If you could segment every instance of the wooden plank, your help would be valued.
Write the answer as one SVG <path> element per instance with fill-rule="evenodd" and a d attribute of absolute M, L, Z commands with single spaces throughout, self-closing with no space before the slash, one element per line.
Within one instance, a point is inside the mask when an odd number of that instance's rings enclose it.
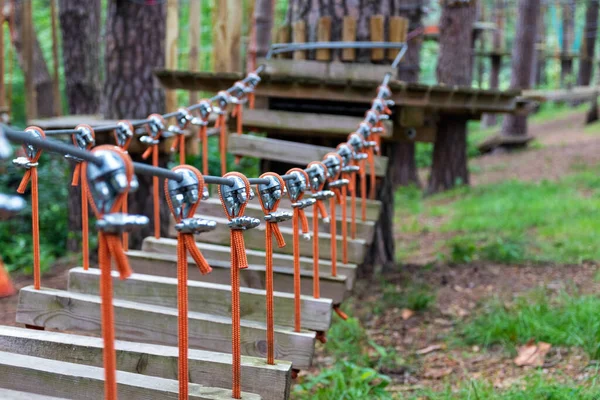
<path fill-rule="evenodd" d="M 387 73 L 391 72 L 392 76 L 396 76 L 396 70 L 391 69 L 390 65 L 378 65 L 362 63 L 352 63 L 332 62 L 328 63 L 312 60 L 268 60 L 260 59 L 258 63 L 266 63 L 266 74 L 290 78 L 296 78 L 300 79 L 308 77 L 322 79 L 328 79 L 337 80 L 341 82 L 368 80 L 379 81 L 380 85 L 382 77 Z M 378 87 L 375 82 L 373 87 Z"/>
<path fill-rule="evenodd" d="M 293 275 L 293 255 L 274 253 L 273 256 L 275 279 L 281 281 L 281 284 L 275 283 L 276 291 L 293 293 L 293 285 L 288 288 L 287 283 Z M 347 290 L 351 292 L 355 280 L 357 265 L 353 264 L 338 263 L 338 279 L 331 277 L 331 263 L 323 259 L 319 260 L 320 275 L 322 280 L 330 281 L 337 286 L 336 282 L 345 280 Z M 202 251 L 206 258 L 212 260 L 213 267 L 223 266 L 227 269 L 230 252 L 230 246 L 196 242 L 197 247 Z M 172 255 L 176 254 L 176 240 L 167 238 L 156 239 L 152 237 L 148 237 L 143 240 L 142 250 L 146 252 Z M 312 281 L 313 262 L 312 257 L 300 257 L 300 266 L 302 275 L 306 281 L 307 286 L 303 285 L 302 294 L 311 295 Z M 247 249 L 246 254 L 250 265 L 262 271 L 265 264 L 265 251 Z M 253 286 L 251 282 L 247 287 L 264 288 L 264 279 L 260 279 L 260 286 Z M 223 283 L 228 284 L 229 280 Z M 199 278 L 205 281 L 207 279 Z"/>
<path fill-rule="evenodd" d="M 350 133 L 356 131 L 358 124 L 363 121 L 360 117 L 340 116 L 328 114 L 303 113 L 295 112 L 255 109 L 253 110 L 248 109 L 244 111 L 244 117 L 243 124 L 245 129 L 254 129 L 259 132 L 288 135 L 317 136 L 333 136 L 346 138 Z M 392 127 L 392 122 L 385 120 L 386 132 L 382 137 L 391 137 Z"/>
<path fill-rule="evenodd" d="M 103 343 L 102 338 L 47 331 L 43 331 L 14 327 L 0 326 L 0 351 L 96 367 L 103 367 L 102 355 Z M 116 340 L 115 343 L 118 371 L 134 373 L 168 379 L 177 380 L 177 371 L 178 347 Z M 291 385 L 291 363 L 284 361 L 278 361 L 273 365 L 267 364 L 264 359 L 242 356 L 242 365 L 241 382 L 243 391 L 257 394 L 266 400 L 288 399 Z M 227 389 L 231 388 L 231 355 L 223 353 L 190 349 L 188 356 L 190 373 L 189 378 L 191 383 L 212 387 Z"/>
<path fill-rule="evenodd" d="M 207 234 L 199 236 L 199 240 L 203 242 L 222 245 L 229 245 L 230 241 L 230 230 L 227 225 L 228 219 L 221 217 L 197 215 L 198 217 L 210 219 L 216 221 L 217 225 L 216 229 Z M 244 235 L 246 249 L 265 250 L 265 233 L 266 225 L 263 223 Z M 348 257 L 348 262 L 355 264 L 359 264 L 363 262 L 366 253 L 367 245 L 366 241 L 359 239 L 347 239 Z M 285 240 L 288 245 L 282 248 L 275 247 L 273 252 L 293 255 L 292 242 L 293 238 L 291 226 L 291 221 L 287 227 L 285 222 L 278 225 Z M 319 232 L 318 243 L 319 241 L 319 258 L 330 261 L 331 237 L 329 233 Z M 301 240 L 299 244 L 300 251 L 300 255 L 305 256 L 311 256 L 313 253 L 313 245 L 312 240 Z M 340 234 L 336 241 L 339 251 L 336 255 L 341 262 L 341 256 L 342 240 Z M 178 236 L 173 226 L 169 226 L 169 236 L 174 237 Z"/>
<path fill-rule="evenodd" d="M 274 34 L 273 43 L 290 43 L 290 25 L 284 25 L 274 30 Z M 290 58 L 290 53 L 284 53 L 274 56 L 279 59 Z"/>
<path fill-rule="evenodd" d="M 306 43 L 306 24 L 304 20 L 299 20 L 293 24 L 293 43 Z M 304 50 L 293 51 L 293 60 L 302 60 L 306 59 L 306 51 Z"/>
<path fill-rule="evenodd" d="M 370 40 L 373 42 L 384 42 L 384 27 L 385 17 L 382 15 L 374 15 L 369 19 L 370 27 Z M 385 56 L 385 50 L 380 48 L 375 48 L 371 50 L 371 60 L 376 62 L 383 61 Z"/>
<path fill-rule="evenodd" d="M 51 289 L 36 290 L 29 286 L 20 290 L 16 319 L 19 323 L 64 331 L 75 331 L 101 335 L 100 297 Z M 114 299 L 116 339 L 130 340 L 176 346 L 178 342 L 177 309 Z M 193 348 L 230 353 L 231 349 L 231 318 L 196 312 L 189 312 L 189 347 Z M 275 326 L 275 358 L 292 362 L 295 369 L 305 369 L 311 365 L 314 349 L 315 333 L 308 331 L 295 332 L 288 328 Z M 242 320 L 241 325 L 242 354 L 257 357 L 266 357 L 266 325 L 252 321 Z"/>
<path fill-rule="evenodd" d="M 200 202 L 197 213 L 212 216 L 221 217 L 224 215 L 222 205 L 219 199 L 211 197 Z M 370 221 L 362 222 L 359 215 L 357 223 L 357 237 L 364 240 L 368 243 L 372 243 L 375 221 Z M 250 201 L 246 207 L 245 211 L 245 215 L 261 219 L 265 216 L 260 205 Z M 330 224 L 319 218 L 319 231 L 325 232 L 329 232 Z M 305 211 L 309 223 L 309 227 L 312 227 L 312 221 L 313 217 L 312 208 L 308 207 Z M 341 231 L 342 222 L 341 220 L 341 208 L 336 214 L 338 234 Z M 292 212 L 291 208 L 278 207 L 278 211 L 287 211 Z M 350 218 L 347 218 L 348 224 L 350 226 Z M 350 212 L 347 216 L 350 217 Z"/>
<path fill-rule="evenodd" d="M 284 140 L 274 139 L 249 135 L 243 135 L 231 134 L 228 140 L 228 150 L 230 153 L 244 156 L 255 157 L 265 160 L 272 160 L 305 166 L 309 163 L 316 160 L 321 160 L 328 152 L 336 152 L 334 148 Z M 385 175 L 387 167 L 387 157 L 375 156 L 375 174 L 380 177 Z M 367 167 L 367 172 L 369 175 L 370 171 Z"/>
<path fill-rule="evenodd" d="M 357 21 L 355 17 L 348 15 L 343 17 L 342 34 L 342 41 L 353 42 L 351 41 L 356 41 L 357 25 Z M 344 61 L 354 61 L 356 57 L 356 50 L 353 48 L 349 48 L 347 49 L 343 49 L 341 53 L 341 59 Z"/>
<path fill-rule="evenodd" d="M 80 400 L 97 400 L 104 397 L 104 368 L 81 365 L 11 353 L 0 352 L 0 387 L 11 390 L 18 390 L 46 396 L 62 397 Z M 178 381 L 161 378 L 145 376 L 140 374 L 117 371 L 118 394 L 120 398 L 131 400 L 164 399 L 178 399 Z M 189 399 L 202 400 L 231 399 L 231 390 L 207 387 L 195 384 L 189 384 Z M 242 399 L 260 399 L 259 395 L 244 393 Z"/>
<path fill-rule="evenodd" d="M 140 251 L 129 251 L 127 254 L 133 271 L 146 274 L 172 277 L 176 275 L 177 258 L 172 251 L 165 254 Z M 213 269 L 212 273 L 202 276 L 197 267 L 190 258 L 189 271 L 190 279 L 221 284 L 230 284 L 230 263 L 228 259 L 230 253 L 219 253 L 220 259 L 211 258 L 204 248 L 208 245 L 198 243 L 198 247 L 206 254 L 205 256 Z M 349 295 L 344 276 L 334 277 L 321 275 L 320 283 L 321 289 L 321 297 L 331 299 L 334 304 L 339 304 Z M 240 272 L 240 286 L 258 289 L 265 289 L 265 265 L 252 264 Z M 293 270 L 289 269 L 274 268 L 274 288 L 279 292 L 293 293 Z M 301 293 L 308 296 L 312 296 L 312 272 L 301 270 Z M 168 247 L 167 243 L 164 248 Z M 174 250 L 172 246 L 170 250 Z"/>
<path fill-rule="evenodd" d="M 377 221 L 379 217 L 381 210 L 381 202 L 377 200 L 366 199 L 366 221 Z M 291 201 L 287 197 L 281 199 L 280 206 L 283 209 L 291 209 Z M 362 204 L 362 201 L 359 196 L 357 199 L 357 217 L 360 221 L 360 212 Z M 347 200 L 348 215 L 351 215 L 351 202 L 349 197 Z M 342 206 L 338 205 L 336 214 L 341 214 L 341 207 Z M 305 198 L 311 197 L 311 193 L 305 194 Z"/>
<path fill-rule="evenodd" d="M 388 42 L 401 43 L 406 41 L 406 37 L 408 32 L 409 22 L 408 18 L 397 16 L 390 16 L 389 19 L 389 37 Z M 389 49 L 387 57 L 390 62 L 394 60 L 398 54 L 398 49 Z"/>
<path fill-rule="evenodd" d="M 323 16 L 318 19 L 317 24 L 317 42 L 329 42 L 331 39 L 331 25 L 332 21 L 331 17 L 327 16 Z M 315 57 L 317 61 L 329 61 L 331 58 L 331 49 L 317 49 Z"/>
<path fill-rule="evenodd" d="M 139 274 L 133 274 L 128 280 L 120 280 L 117 271 L 113 271 L 113 278 L 114 298 L 167 307 L 177 308 L 177 280 L 173 278 Z M 188 281 L 189 311 L 224 316 L 231 316 L 231 286 L 191 280 Z M 307 296 L 301 296 L 302 312 L 301 316 L 302 328 L 319 331 L 326 331 L 331 323 L 332 302 L 328 299 L 317 299 Z M 242 288 L 240 293 L 241 311 L 241 318 L 251 321 L 266 322 L 266 316 L 265 291 L 251 288 Z M 79 267 L 70 270 L 68 290 L 77 293 L 99 295 L 100 274 L 98 269 L 92 268 L 87 271 Z M 274 321 L 276 325 L 294 327 L 294 297 L 292 293 L 274 292 L 274 306 L 275 310 Z"/>
<path fill-rule="evenodd" d="M 216 5 L 213 40 L 213 49 L 214 69 L 217 71 L 227 72 L 242 71 L 241 56 L 241 48 L 242 22 L 243 7 L 240 6 L 239 0 L 220 0 Z"/>
<path fill-rule="evenodd" d="M 0 388 L 0 398 L 4 400 L 67 400 L 64 398 L 53 397 L 42 395 L 38 395 L 36 394 L 17 391 L 6 389 Z"/>
<path fill-rule="evenodd" d="M 198 0 L 194 1 L 191 1 L 189 5 L 189 34 L 188 39 L 189 43 L 188 66 L 189 70 L 194 71 L 199 71 L 199 59 L 200 51 L 199 51 L 201 40 L 201 10 L 202 0 Z M 199 100 L 197 91 L 190 92 L 189 100 L 190 104 L 196 104 Z"/>

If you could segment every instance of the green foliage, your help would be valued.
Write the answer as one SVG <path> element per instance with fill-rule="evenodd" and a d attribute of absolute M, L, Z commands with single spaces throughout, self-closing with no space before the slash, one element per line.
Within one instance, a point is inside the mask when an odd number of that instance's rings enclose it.
<path fill-rule="evenodd" d="M 525 378 L 522 383 L 515 384 L 504 390 L 496 390 L 491 382 L 480 380 L 472 380 L 463 382 L 459 388 L 453 389 L 449 386 L 444 390 L 436 392 L 430 389 L 420 390 L 413 395 L 400 397 L 401 399 L 412 400 L 508 400 L 594 400 L 600 398 L 600 389 L 597 385 L 596 378 L 589 379 L 585 382 L 577 382 L 567 379 L 563 382 L 549 379 L 541 371 Z"/>
<path fill-rule="evenodd" d="M 48 269 L 54 258 L 65 255 L 67 238 L 69 234 L 67 224 L 67 200 L 70 175 L 67 163 L 60 159 L 43 154 L 40 160 L 40 167 L 38 171 L 40 214 L 39 218 L 40 232 L 40 249 L 42 269 Z M 9 270 L 13 271 L 19 269 L 31 274 L 33 261 L 31 239 L 32 232 L 31 225 L 31 208 L 29 207 L 20 214 L 18 218 L 3 222 L 0 226 L 0 241 L 2 245 L 1 254 Z M 7 193 L 16 193 L 16 189 L 23 175 L 23 171 L 12 166 L 7 167 L 6 173 L 0 174 L 0 191 Z M 29 203 L 30 192 L 29 188 L 25 195 Z"/>
<path fill-rule="evenodd" d="M 476 344 L 487 346 L 502 344 L 510 348 L 526 342 L 531 338 L 557 345 L 582 347 L 592 359 L 600 358 L 600 320 L 597 315 L 600 304 L 600 298 L 594 296 L 563 293 L 553 299 L 544 290 L 536 290 L 529 294 L 517 297 L 512 303 L 507 305 L 496 299 L 486 304 L 482 313 L 464 325 L 461 329 L 461 338 L 468 344 Z"/>
<path fill-rule="evenodd" d="M 293 398 L 299 400 L 361 400 L 366 399 L 381 400 L 392 399 L 391 394 L 386 389 L 390 382 L 390 378 L 380 373 L 373 369 L 359 366 L 349 362 L 342 361 L 331 368 L 322 370 L 317 376 L 309 378 L 307 381 L 299 384 L 294 387 Z"/>
<path fill-rule="evenodd" d="M 375 313 L 380 314 L 386 309 L 391 308 L 406 308 L 415 311 L 423 311 L 429 308 L 435 303 L 436 297 L 432 290 L 428 285 L 421 283 L 410 282 L 401 287 L 383 282 L 383 294 L 381 299 L 377 301 L 373 309 Z"/>

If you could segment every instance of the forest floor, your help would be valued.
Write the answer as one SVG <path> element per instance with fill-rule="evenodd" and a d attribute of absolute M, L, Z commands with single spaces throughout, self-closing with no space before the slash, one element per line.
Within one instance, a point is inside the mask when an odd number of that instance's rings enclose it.
<path fill-rule="evenodd" d="M 530 131 L 537 139 L 528 149 L 509 153 L 483 155 L 469 160 L 472 186 L 426 198 L 417 189 L 400 191 L 397 197 L 396 241 L 399 272 L 381 277 L 381 281 L 362 283 L 345 309 L 352 317 L 349 323 L 336 318 L 327 343 L 319 347 L 314 370 L 302 374 L 295 393 L 298 398 L 335 399 L 322 389 L 342 386 L 361 394 L 349 398 L 447 399 L 600 399 L 600 387 L 596 383 L 600 350 L 600 321 L 594 308 L 600 305 L 600 299 L 593 295 L 600 289 L 598 264 L 589 260 L 600 260 L 600 252 L 596 249 L 600 200 L 599 156 L 600 152 L 600 124 L 584 127 L 584 116 L 581 112 L 564 115 L 559 119 L 532 124 Z M 349 376 L 348 362 L 363 369 L 364 382 L 354 376 L 354 382 L 335 375 L 334 370 Z M 421 172 L 422 183 L 426 181 L 426 171 Z"/>

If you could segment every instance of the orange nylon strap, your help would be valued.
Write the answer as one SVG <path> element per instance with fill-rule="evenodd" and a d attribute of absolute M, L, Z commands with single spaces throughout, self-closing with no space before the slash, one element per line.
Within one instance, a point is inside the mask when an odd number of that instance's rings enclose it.
<path fill-rule="evenodd" d="M 342 261 L 344 264 L 348 264 L 348 240 L 347 217 L 347 187 L 343 186 L 341 189 L 341 196 L 342 222 L 341 220 L 342 228 L 341 226 L 342 232 Z"/>
<path fill-rule="evenodd" d="M 154 222 L 153 220 L 154 228 L 154 235 L 156 239 L 160 239 L 160 210 L 159 179 L 157 176 L 153 176 L 153 192 Z M 154 167 L 158 167 L 159 151 L 159 144 L 157 143 L 151 145 L 142 155 L 142 159 L 146 159 L 152 154 L 152 164 Z M 159 114 L 151 114 L 148 118 L 158 117 L 163 122 L 163 126 L 165 125 L 164 118 Z M 154 139 L 159 140 L 163 132 L 159 132 Z M 150 129 L 148 125 L 146 125 L 148 135 L 152 137 Z"/>
<path fill-rule="evenodd" d="M 308 221 L 304 210 L 294 206 L 292 219 L 293 231 L 293 258 L 294 280 L 294 328 L 296 332 L 300 332 L 301 328 L 301 281 L 300 258 L 299 235 L 299 225 L 301 225 L 303 235 L 309 232 Z M 305 182 L 309 182 L 308 174 L 303 169 L 297 168 L 291 168 L 286 174 L 297 172 L 304 175 Z M 302 200 L 305 192 L 300 192 L 296 201 Z"/>
<path fill-rule="evenodd" d="M 14 295 L 16 292 L 12 281 L 8 272 L 5 267 L 1 256 L 0 259 L 0 297 L 8 297 Z"/>
<path fill-rule="evenodd" d="M 179 149 L 180 165 L 185 165 L 186 156 L 185 139 L 185 133 L 181 133 L 176 136 L 174 141 L 171 147 L 171 153 Z M 184 130 L 189 127 L 190 121 L 187 121 L 183 127 L 179 126 L 180 129 Z M 185 110 L 190 112 L 187 109 Z"/>
<path fill-rule="evenodd" d="M 225 119 L 226 119 L 225 113 L 223 113 L 218 115 L 215 125 L 216 128 L 220 128 L 220 132 L 219 145 L 221 160 L 221 174 L 225 174 L 227 171 L 227 138 L 226 123 Z"/>
<path fill-rule="evenodd" d="M 336 205 L 337 207 L 336 199 L 340 204 L 343 202 L 345 207 L 345 200 L 341 199 L 340 190 L 336 188 L 331 189 L 336 195 L 330 199 L 330 225 L 331 247 L 330 251 L 331 263 L 331 275 L 335 278 L 337 275 L 337 230 Z M 338 153 L 330 152 L 325 155 L 326 158 L 331 155 L 337 158 L 339 162 L 340 170 L 343 163 L 343 159 Z M 340 173 L 338 172 L 336 176 L 330 176 L 328 181 L 334 181 L 340 179 Z"/>
<path fill-rule="evenodd" d="M 177 270 L 178 284 L 178 335 L 179 353 L 178 362 L 179 400 L 187 400 L 189 396 L 189 385 L 188 381 L 189 373 L 188 355 L 189 341 L 188 312 L 188 268 L 187 253 L 191 255 L 203 275 L 211 272 L 212 269 L 204 257 L 196 246 L 194 237 L 192 233 L 185 233 L 179 232 L 177 238 L 177 246 L 178 266 Z M 196 203 L 190 206 L 187 215 L 177 214 L 173 205 L 169 194 L 168 181 L 165 180 L 164 185 L 165 195 L 169 208 L 178 224 L 184 218 L 193 217 L 200 201 L 201 196 Z M 198 179 L 198 193 L 201 194 L 205 186 L 203 177 L 197 169 L 191 166 L 185 165 L 174 167 L 173 171 L 185 169 L 192 171 Z"/>
<path fill-rule="evenodd" d="M 375 170 L 374 149 L 370 147 L 367 151 L 368 156 L 367 160 L 369 164 L 370 176 L 370 182 L 369 197 L 372 201 L 373 200 L 375 199 L 376 189 L 376 179 Z"/>
<path fill-rule="evenodd" d="M 122 210 L 123 213 L 126 214 L 128 213 L 128 193 L 125 193 L 124 196 Z M 123 232 L 122 235 L 123 247 L 126 252 L 128 249 L 128 232 Z M 123 151 L 127 152 L 129 146 L 132 140 L 132 137 L 129 137 L 123 144 L 122 146 L 118 145 Z M 128 125 L 131 132 L 135 132 L 133 126 L 128 120 L 122 120 L 118 123 L 123 123 Z M 114 133 L 115 141 L 119 144 L 119 139 L 115 130 Z"/>
<path fill-rule="evenodd" d="M 87 192 L 88 190 L 86 180 L 80 178 L 81 170 L 81 162 L 79 162 L 75 165 L 72 182 L 72 186 L 81 186 L 81 203 L 82 225 L 82 258 L 84 271 L 89 269 L 89 218 L 87 196 L 88 198 Z M 95 139 L 95 134 L 93 128 L 86 124 L 80 124 L 75 129 L 83 128 L 88 130 L 93 138 Z M 77 141 L 75 135 L 72 135 L 72 140 L 74 145 L 77 146 Z M 89 143 L 86 150 L 90 150 L 93 146 L 93 143 Z"/>
<path fill-rule="evenodd" d="M 236 131 L 238 135 L 242 135 L 243 131 L 243 108 L 241 103 L 237 103 L 239 104 L 236 104 L 233 111 L 232 112 L 232 117 L 236 118 Z M 238 155 L 235 156 L 235 162 L 238 166 L 240 162 L 242 157 Z"/>
<path fill-rule="evenodd" d="M 102 334 L 104 342 L 103 356 L 105 375 L 105 400 L 117 400 L 116 363 L 114 317 L 114 312 L 112 303 L 113 297 L 111 266 L 111 260 L 115 262 L 121 279 L 127 279 L 132 273 L 126 256 L 122 247 L 122 243 L 118 234 L 100 231 L 99 236 L 99 267 L 101 271 L 101 279 L 100 288 L 101 296 Z M 119 147 L 107 145 L 95 147 L 91 152 L 93 153 L 101 150 L 112 151 L 118 154 L 125 163 L 126 175 L 129 185 L 133 177 L 134 168 L 130 157 Z M 101 219 L 103 215 L 98 208 L 90 191 L 88 189 L 88 200 L 96 218 Z M 110 212 L 116 212 L 121 210 L 124 197 L 123 193 L 117 196 Z M 87 182 L 87 162 L 83 162 L 81 171 L 84 178 Z"/>
<path fill-rule="evenodd" d="M 202 149 L 202 170 L 203 174 L 208 175 L 209 171 L 208 152 L 208 143 L 207 126 L 202 124 L 199 128 L 198 135 L 201 143 Z"/>
<path fill-rule="evenodd" d="M 362 221 L 366 223 L 366 200 L 367 194 L 366 196 L 367 191 L 366 164 L 366 160 L 361 160 L 360 164 L 360 178 L 361 204 L 361 213 Z"/>
<path fill-rule="evenodd" d="M 274 236 L 277 242 L 279 248 L 284 248 L 286 244 L 277 222 L 272 222 L 266 221 L 265 240 L 266 266 L 266 306 L 267 316 L 266 320 L 267 328 L 267 363 L 271 365 L 275 364 L 274 339 L 274 305 L 273 294 L 274 290 L 273 279 L 273 249 L 272 236 Z M 275 177 L 279 182 L 282 192 L 285 187 L 285 183 L 282 178 L 277 174 L 272 172 L 268 172 L 261 175 L 260 178 L 265 178 L 269 176 Z M 276 200 L 271 210 L 266 209 L 259 194 L 260 203 L 263 211 L 266 215 L 272 212 L 276 212 L 281 199 Z M 257 192 L 260 192 L 260 185 L 257 185 Z"/>
<path fill-rule="evenodd" d="M 241 398 L 241 349 L 240 326 L 240 291 L 239 270 L 247 268 L 248 266 L 245 247 L 245 243 L 242 230 L 231 229 L 230 234 L 231 256 L 231 276 L 232 298 L 232 377 L 233 381 L 232 390 L 232 397 L 237 399 Z M 250 185 L 247 178 L 243 174 L 236 172 L 231 172 L 224 175 L 225 178 L 236 176 L 240 178 L 244 181 L 246 189 L 246 193 L 250 194 Z M 218 186 L 218 192 L 225 212 L 229 220 L 233 218 L 228 214 L 221 191 L 221 186 Z M 238 216 L 243 216 L 246 207 L 246 203 L 242 203 L 240 209 Z"/>
<path fill-rule="evenodd" d="M 356 197 L 357 189 L 356 178 L 356 174 L 351 174 L 350 180 L 351 194 L 351 238 L 356 240 L 356 234 L 357 230 L 356 225 Z"/>
<path fill-rule="evenodd" d="M 41 286 L 40 255 L 39 232 L 39 203 L 37 166 L 33 166 L 27 169 L 17 189 L 18 193 L 23 194 L 25 191 L 30 180 L 31 182 L 32 219 L 32 238 L 33 242 L 34 274 L 34 289 L 39 290 Z M 41 150 L 38 150 L 32 158 L 27 153 L 27 145 L 22 146 L 26 151 L 28 161 L 32 163 L 37 163 L 41 155 Z M 25 129 L 27 130 L 34 130 L 43 138 L 45 138 L 45 133 L 40 127 L 31 126 Z"/>
<path fill-rule="evenodd" d="M 317 200 L 313 207 L 313 298 L 320 298 L 320 284 L 319 261 L 319 223 L 318 219 L 319 213 L 320 211 L 322 218 L 327 218 L 327 212 L 321 200 Z M 315 164 L 320 164 L 323 169 L 327 171 L 326 166 L 321 162 L 315 161 L 308 164 L 307 168 L 309 168 Z M 324 183 L 316 190 L 312 190 L 315 192 L 322 190 L 324 185 Z"/>

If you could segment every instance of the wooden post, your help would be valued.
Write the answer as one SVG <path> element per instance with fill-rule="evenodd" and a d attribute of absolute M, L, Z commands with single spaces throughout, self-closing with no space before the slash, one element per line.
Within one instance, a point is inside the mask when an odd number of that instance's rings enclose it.
<path fill-rule="evenodd" d="M 306 26 L 305 21 L 301 20 L 293 24 L 293 43 L 305 43 L 306 39 Z M 293 52 L 293 60 L 302 60 L 306 59 L 306 51 L 301 50 Z"/>
<path fill-rule="evenodd" d="M 166 13 L 165 53 L 165 69 L 177 69 L 177 62 L 178 50 L 177 45 L 179 21 L 178 14 L 178 0 L 167 0 Z M 167 112 L 172 112 L 177 108 L 176 90 L 166 90 L 165 95 L 165 108 Z"/>
<path fill-rule="evenodd" d="M 384 15 L 375 15 L 370 18 L 370 38 L 372 42 L 379 42 L 384 41 Z M 372 49 L 371 56 L 372 61 L 381 61 L 385 58 L 385 53 L 384 49 Z"/>
<path fill-rule="evenodd" d="M 290 43 L 290 25 L 284 25 L 274 30 L 273 35 L 273 43 Z M 275 58 L 282 59 L 286 58 L 290 58 L 290 53 L 283 53 L 275 56 Z"/>
<path fill-rule="evenodd" d="M 4 23 L 5 19 L 3 9 L 4 11 L 4 0 L 0 0 L 0 113 L 5 112 L 6 102 L 5 84 L 4 63 Z"/>
<path fill-rule="evenodd" d="M 346 16 L 343 18 L 342 37 L 342 41 L 356 41 L 357 24 L 357 19 L 351 16 Z M 343 48 L 341 58 L 344 61 L 354 61 L 356 56 L 356 50 L 353 48 L 349 48 L 344 50 Z"/>
<path fill-rule="evenodd" d="M 243 9 L 240 4 L 239 0 L 220 0 L 217 5 L 215 18 L 214 31 L 214 68 L 216 72 L 235 72 L 241 70 L 241 57 L 240 52 L 242 25 L 242 19 Z"/>
<path fill-rule="evenodd" d="M 409 22 L 408 18 L 397 16 L 391 16 L 389 22 L 389 42 L 400 43 L 406 41 L 407 34 L 408 32 Z M 390 49 L 388 52 L 388 60 L 393 61 L 398 54 L 398 49 Z"/>
<path fill-rule="evenodd" d="M 51 24 L 52 46 L 53 72 L 53 82 L 52 80 L 53 95 L 54 115 L 59 117 L 62 113 L 61 108 L 60 84 L 59 77 L 58 42 L 58 30 L 57 23 L 58 19 L 56 3 L 57 0 L 50 0 L 51 12 Z"/>
<path fill-rule="evenodd" d="M 26 104 L 26 119 L 29 120 L 36 118 L 37 114 L 37 99 L 34 81 L 33 55 L 34 35 L 32 20 L 32 1 L 24 1 L 22 8 L 22 33 L 24 53 L 25 81 L 25 88 L 26 96 L 25 100 Z"/>
<path fill-rule="evenodd" d="M 329 42 L 331 39 L 331 24 L 332 22 L 331 17 L 326 16 L 319 18 L 318 22 L 317 31 L 317 41 L 322 42 Z M 331 49 L 317 49 L 316 52 L 316 60 L 321 61 L 329 61 L 331 58 Z"/>
<path fill-rule="evenodd" d="M 189 71 L 199 71 L 199 46 L 201 42 L 201 15 L 200 17 L 202 0 L 194 0 L 190 2 L 189 11 L 189 44 L 190 48 L 189 53 Z M 195 91 L 190 91 L 189 100 L 190 104 L 196 104 L 198 101 L 198 93 Z"/>

